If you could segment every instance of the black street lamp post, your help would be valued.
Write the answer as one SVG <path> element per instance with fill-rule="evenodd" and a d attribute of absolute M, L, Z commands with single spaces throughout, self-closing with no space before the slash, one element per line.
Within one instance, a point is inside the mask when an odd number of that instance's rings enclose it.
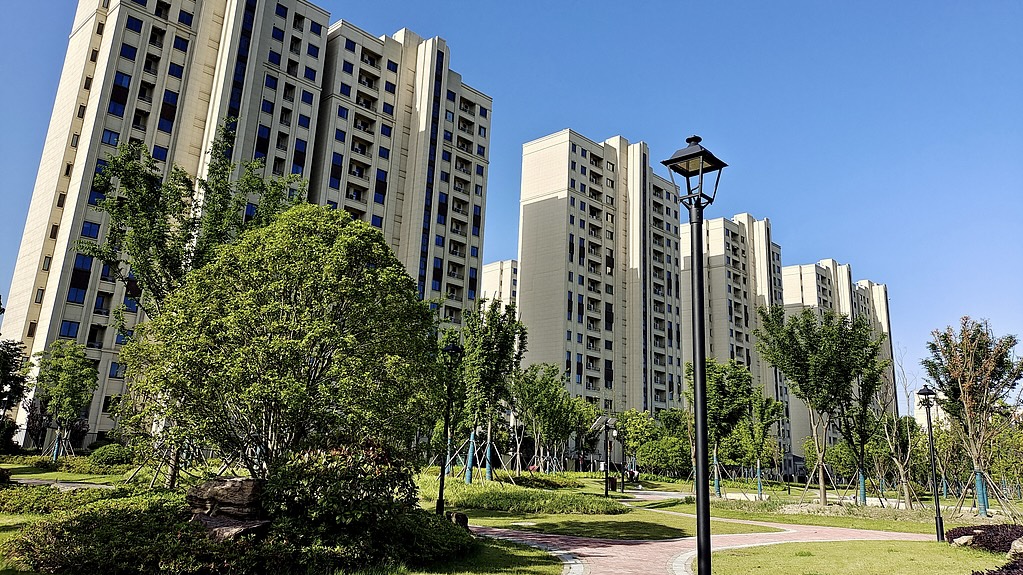
<path fill-rule="evenodd" d="M 680 204 L 688 208 L 691 231 L 693 323 L 694 347 L 693 363 L 694 373 L 695 449 L 696 463 L 695 476 L 697 531 L 697 564 L 700 575 L 711 575 L 711 548 L 708 458 L 708 440 L 707 417 L 704 278 L 704 250 L 703 217 L 704 209 L 713 203 L 720 180 L 721 171 L 728 165 L 700 145 L 701 137 L 693 135 L 685 140 L 689 147 L 679 150 L 670 158 L 662 162 L 669 170 L 673 184 L 675 173 L 684 176 L 686 183 L 686 194 L 679 197 Z M 707 195 L 704 190 L 704 175 L 714 175 L 715 179 L 712 192 Z"/>
<path fill-rule="evenodd" d="M 935 507 L 935 524 L 937 541 L 942 542 L 944 538 L 943 520 L 941 515 L 939 494 L 936 470 L 936 461 L 933 434 L 931 412 L 931 408 L 934 403 L 934 398 L 938 394 L 926 384 L 916 393 L 920 399 L 920 404 L 925 408 L 929 443 L 930 461 L 932 480 L 932 489 Z"/>

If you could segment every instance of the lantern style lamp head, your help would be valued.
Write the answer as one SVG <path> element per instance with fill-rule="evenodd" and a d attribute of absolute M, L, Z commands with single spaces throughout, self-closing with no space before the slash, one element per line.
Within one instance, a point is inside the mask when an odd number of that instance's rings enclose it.
<path fill-rule="evenodd" d="M 933 405 L 934 398 L 936 397 L 937 393 L 926 384 L 916 393 L 920 399 L 920 402 L 922 406 L 928 409 Z"/>
<path fill-rule="evenodd" d="M 671 158 L 661 162 L 668 168 L 674 184 L 674 174 L 678 174 L 684 177 L 686 181 L 687 195 L 683 200 L 706 202 L 706 206 L 712 203 L 716 194 L 722 170 L 728 165 L 719 159 L 712 153 L 701 145 L 702 138 L 694 134 L 686 139 L 687 147 L 676 151 Z M 712 193 L 708 195 L 703 190 L 704 177 L 708 174 L 715 174 L 715 180 Z"/>

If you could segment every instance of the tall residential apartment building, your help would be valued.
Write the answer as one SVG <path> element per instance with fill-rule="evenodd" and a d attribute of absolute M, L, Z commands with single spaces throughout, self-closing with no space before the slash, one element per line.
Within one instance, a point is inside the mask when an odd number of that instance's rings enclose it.
<path fill-rule="evenodd" d="M 835 259 L 825 259 L 813 264 L 794 265 L 782 267 L 783 292 L 786 314 L 798 313 L 805 308 L 817 309 L 820 314 L 828 309 L 851 318 L 865 317 L 876 335 L 885 335 L 885 341 L 881 349 L 881 358 L 889 361 L 893 359 L 887 287 L 868 280 L 863 280 L 853 283 L 851 265 L 838 263 Z M 805 403 L 793 396 L 789 408 L 793 442 L 793 453 L 799 457 L 805 457 L 801 442 L 812 433 L 808 409 Z M 884 384 L 895 387 L 894 365 L 890 365 L 884 376 Z M 830 429 L 829 440 L 835 443 L 841 439 L 837 430 Z M 897 400 L 888 409 L 897 414 Z M 897 394 L 893 388 L 892 398 L 896 398 Z"/>
<path fill-rule="evenodd" d="M 109 224 L 104 214 L 91 209 L 102 197 L 91 182 L 121 141 L 140 141 L 164 169 L 175 164 L 194 177 L 204 176 L 210 147 L 220 126 L 231 119 L 237 132 L 229 150 L 234 161 L 264 160 L 264 175 L 297 174 L 308 181 L 310 201 L 344 210 L 380 229 L 417 284 L 422 297 L 440 302 L 442 316 L 455 325 L 479 291 L 492 101 L 450 69 L 451 53 L 443 38 L 424 39 L 405 29 L 378 39 L 342 20 L 328 27 L 330 13 L 305 0 L 79 0 L 4 317 L 3 334 L 22 339 L 33 354 L 59 337 L 80 341 L 100 368 L 100 381 L 88 416 L 92 438 L 114 426 L 108 412 L 113 399 L 123 390 L 124 371 L 116 356 L 124 337 L 111 327 L 111 310 L 125 304 L 128 327 L 143 318 L 109 269 L 74 251 L 76 241 L 103 240 Z"/>
<path fill-rule="evenodd" d="M 705 288 L 707 339 L 707 357 L 723 363 L 733 359 L 751 369 L 754 386 L 761 386 L 765 395 L 784 403 L 788 418 L 789 394 L 787 383 L 780 371 L 761 358 L 757 350 L 756 330 L 761 326 L 757 308 L 783 304 L 781 247 L 772 240 L 770 220 L 759 220 L 745 212 L 730 219 L 718 218 L 705 221 Z M 775 428 L 775 440 L 779 455 L 783 455 L 782 472 L 793 472 L 791 427 L 787 419 Z M 683 361 L 691 362 L 693 357 L 693 341 L 691 324 L 692 300 L 687 296 L 683 304 Z M 685 295 L 692 292 L 692 257 L 687 254 L 682 257 L 682 288 Z M 681 231 L 680 245 L 691 246 L 691 228 L 686 224 Z"/>
<path fill-rule="evenodd" d="M 519 307 L 530 338 L 526 359 L 528 364 L 547 362 L 563 366 L 568 376 L 568 391 L 610 412 L 634 408 L 653 412 L 682 405 L 683 364 L 682 359 L 683 304 L 680 289 L 678 190 L 672 183 L 652 172 L 648 147 L 643 142 L 631 144 L 620 136 L 597 143 L 569 129 L 523 144 L 519 256 Z"/>
<path fill-rule="evenodd" d="M 502 260 L 484 265 L 482 269 L 482 295 L 489 300 L 500 300 L 505 305 L 512 304 L 518 307 L 518 260 Z"/>

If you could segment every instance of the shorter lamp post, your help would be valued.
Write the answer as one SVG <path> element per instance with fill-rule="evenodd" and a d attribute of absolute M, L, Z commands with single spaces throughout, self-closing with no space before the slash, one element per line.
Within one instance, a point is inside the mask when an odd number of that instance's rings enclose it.
<path fill-rule="evenodd" d="M 926 415 L 929 446 L 932 481 L 932 491 L 934 495 L 935 513 L 935 524 L 937 541 L 943 541 L 944 537 L 943 521 L 941 513 L 936 471 L 936 463 L 932 423 L 931 412 L 931 408 L 934 403 L 934 399 L 937 395 L 935 391 L 925 384 L 917 393 L 920 400 L 920 404 L 925 408 Z"/>

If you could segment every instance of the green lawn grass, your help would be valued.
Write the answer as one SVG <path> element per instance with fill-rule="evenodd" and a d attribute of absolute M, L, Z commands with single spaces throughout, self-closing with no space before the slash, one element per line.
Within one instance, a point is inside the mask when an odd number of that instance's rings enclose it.
<path fill-rule="evenodd" d="M 951 547 L 945 543 L 890 541 L 847 541 L 819 543 L 794 543 L 724 550 L 713 553 L 712 562 L 714 575 L 933 575 L 937 573 L 962 574 L 992 569 L 1005 563 L 1004 556 L 967 548 Z"/>
<path fill-rule="evenodd" d="M 37 515 L 0 514 L 0 543 L 5 542 L 18 533 L 22 527 L 42 517 Z M 0 558 L 0 575 L 29 575 L 29 572 L 19 571 L 16 566 Z"/>
<path fill-rule="evenodd" d="M 472 524 L 553 534 L 620 540 L 657 540 L 693 536 L 696 530 L 695 518 L 653 512 L 642 509 L 635 509 L 630 513 L 618 515 L 600 515 L 514 514 L 503 512 L 466 509 L 462 511 L 468 515 Z M 779 530 L 768 527 L 712 521 L 711 526 L 712 533 L 717 534 L 774 532 Z"/>
<path fill-rule="evenodd" d="M 11 474 L 13 479 L 32 479 L 62 481 L 103 484 L 112 484 L 121 483 L 125 480 L 125 476 L 120 474 L 110 475 L 102 475 L 84 474 L 42 470 L 33 467 L 15 464 L 0 464 L 0 467 L 7 469 Z"/>
<path fill-rule="evenodd" d="M 791 524 L 838 527 L 910 533 L 934 533 L 933 516 L 926 510 L 911 511 L 873 508 L 846 507 L 831 509 L 832 513 L 842 514 L 781 513 L 770 511 L 771 506 L 754 502 L 711 501 L 711 517 L 729 518 Z M 643 502 L 637 505 L 644 508 L 657 509 L 690 514 L 695 514 L 695 505 L 680 503 L 675 500 Z M 961 524 L 959 522 L 949 522 L 944 526 L 948 529 Z"/>
<path fill-rule="evenodd" d="M 514 575 L 561 575 L 563 566 L 560 559 L 542 550 L 501 540 L 481 538 L 475 552 L 466 557 L 441 564 L 425 570 L 410 570 L 403 568 L 386 568 L 364 572 L 359 575 L 476 575 L 491 574 Z"/>

